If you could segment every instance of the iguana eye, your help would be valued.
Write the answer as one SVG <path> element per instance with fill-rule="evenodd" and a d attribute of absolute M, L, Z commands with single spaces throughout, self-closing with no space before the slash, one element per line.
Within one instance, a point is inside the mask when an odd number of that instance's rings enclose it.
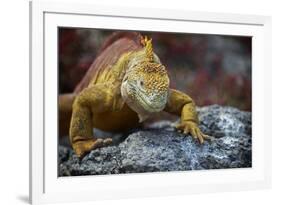
<path fill-rule="evenodd" d="M 126 76 L 123 80 L 123 82 L 126 82 L 128 80 L 128 76 Z"/>
<path fill-rule="evenodd" d="M 140 81 L 140 85 L 143 86 L 144 85 L 143 81 Z"/>

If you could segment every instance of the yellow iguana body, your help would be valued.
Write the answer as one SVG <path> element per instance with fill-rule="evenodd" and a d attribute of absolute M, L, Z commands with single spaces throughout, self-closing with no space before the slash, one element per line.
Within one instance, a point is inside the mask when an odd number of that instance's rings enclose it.
<path fill-rule="evenodd" d="M 112 141 L 110 138 L 102 139 L 94 138 L 93 127 L 106 131 L 123 131 L 137 126 L 155 112 L 165 111 L 169 113 L 181 116 L 181 121 L 177 128 L 185 133 L 190 133 L 193 137 L 198 139 L 201 143 L 209 136 L 203 134 L 198 127 L 198 120 L 195 105 L 191 98 L 182 92 L 169 88 L 169 79 L 165 68 L 161 63 L 157 55 L 153 52 L 151 40 L 145 39 L 138 33 L 130 32 L 117 32 L 108 39 L 101 50 L 100 54 L 94 62 L 86 75 L 79 85 L 75 89 L 74 94 L 64 96 L 60 96 L 60 111 L 68 108 L 70 103 L 66 103 L 68 97 L 73 100 L 72 113 L 69 134 L 71 144 L 76 154 L 81 157 L 91 150 L 103 146 L 109 145 Z M 60 113 L 60 122 L 62 117 Z"/>

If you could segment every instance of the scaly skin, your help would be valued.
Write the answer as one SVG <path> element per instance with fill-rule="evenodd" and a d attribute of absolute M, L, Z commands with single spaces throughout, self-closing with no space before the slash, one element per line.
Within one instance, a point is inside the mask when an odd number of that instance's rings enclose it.
<path fill-rule="evenodd" d="M 75 98 L 72 108 L 72 114 L 69 133 L 71 145 L 78 156 L 82 157 L 88 152 L 99 147 L 106 146 L 112 142 L 112 138 L 100 139 L 95 138 L 93 132 L 93 127 L 108 131 L 120 131 L 135 127 L 154 113 L 162 111 L 181 116 L 181 122 L 175 127 L 186 134 L 190 134 L 201 143 L 209 137 L 201 132 L 198 126 L 198 118 L 193 100 L 187 95 L 179 91 L 169 88 L 169 78 L 165 68 L 161 63 L 159 59 L 153 51 L 152 42 L 146 38 L 141 38 L 141 42 L 142 48 L 122 53 L 119 58 L 114 64 L 100 70 L 92 78 L 87 86 L 79 92 Z"/>

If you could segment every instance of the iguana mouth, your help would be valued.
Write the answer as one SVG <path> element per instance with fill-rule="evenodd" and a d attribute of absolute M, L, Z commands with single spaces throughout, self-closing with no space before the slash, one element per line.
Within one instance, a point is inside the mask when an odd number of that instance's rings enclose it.
<path fill-rule="evenodd" d="M 144 99 L 143 95 L 139 94 L 141 95 L 138 95 L 139 99 L 141 102 L 141 103 L 145 110 L 149 111 L 150 112 L 159 112 L 163 110 L 165 105 L 158 105 L 154 103 L 149 103 Z"/>
<path fill-rule="evenodd" d="M 142 113 L 142 114 L 146 113 L 146 114 L 159 112 L 163 110 L 165 106 L 166 102 L 166 100 L 165 99 L 161 100 L 161 101 L 157 99 L 156 102 L 151 102 L 146 96 L 145 91 L 140 90 L 139 88 L 132 83 L 130 83 L 127 81 L 122 83 L 121 91 L 122 95 L 126 100 L 127 98 L 126 102 L 129 103 L 130 107 L 138 113 Z"/>

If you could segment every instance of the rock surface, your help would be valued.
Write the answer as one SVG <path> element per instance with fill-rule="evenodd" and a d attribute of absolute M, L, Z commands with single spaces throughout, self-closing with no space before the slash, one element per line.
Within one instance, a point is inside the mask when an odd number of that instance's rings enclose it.
<path fill-rule="evenodd" d="M 213 137 L 210 141 L 208 141 L 201 145 L 191 137 L 175 131 L 173 127 L 174 123 L 167 121 L 162 121 L 151 124 L 149 128 L 136 130 L 126 136 L 120 137 L 120 133 L 117 137 L 120 141 L 116 142 L 114 146 L 106 147 L 92 151 L 81 160 L 79 160 L 70 148 L 65 146 L 59 146 L 59 176 L 91 175 L 104 174 L 131 173 L 167 171 L 199 170 L 206 169 L 238 168 L 245 167 L 251 167 L 252 156 L 251 125 L 251 113 L 241 111 L 235 108 L 213 105 L 196 109 L 199 113 L 200 127 L 203 132 Z"/>

